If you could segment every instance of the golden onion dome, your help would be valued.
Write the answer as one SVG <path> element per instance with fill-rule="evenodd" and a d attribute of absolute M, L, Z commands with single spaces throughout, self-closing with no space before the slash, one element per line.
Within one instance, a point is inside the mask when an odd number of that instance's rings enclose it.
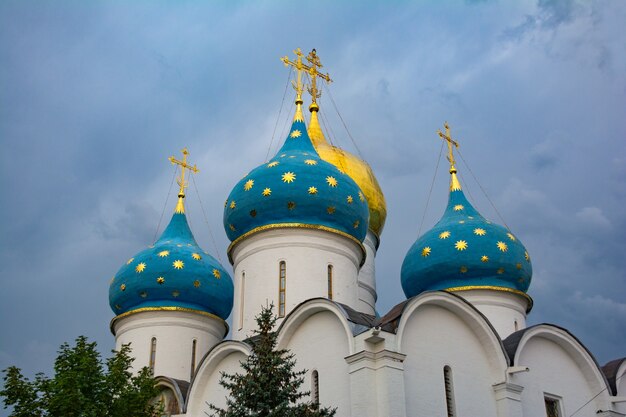
<path fill-rule="evenodd" d="M 321 159 L 335 166 L 354 180 L 361 189 L 368 203 L 370 216 L 369 221 L 369 228 L 378 238 L 382 234 L 387 214 L 385 197 L 377 180 L 369 164 L 358 157 L 342 149 L 328 143 L 323 134 L 317 117 L 318 107 L 314 102 L 310 107 L 311 115 L 308 131 L 311 140 Z"/>

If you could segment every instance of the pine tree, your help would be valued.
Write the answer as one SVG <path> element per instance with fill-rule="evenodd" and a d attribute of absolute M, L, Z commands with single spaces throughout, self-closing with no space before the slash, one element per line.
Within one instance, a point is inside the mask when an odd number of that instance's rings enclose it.
<path fill-rule="evenodd" d="M 311 394 L 299 390 L 304 381 L 305 370 L 295 371 L 296 362 L 294 354 L 285 349 L 276 350 L 277 340 L 277 335 L 273 330 L 277 319 L 272 312 L 274 306 L 263 307 L 259 315 L 255 318 L 259 329 L 254 331 L 255 335 L 250 341 L 252 352 L 245 361 L 241 363 L 244 372 L 231 374 L 222 373 L 219 384 L 230 392 L 225 410 L 208 403 L 210 408 L 219 417 L 333 417 L 336 410 L 326 407 L 321 409 L 319 404 L 304 400 Z"/>
<path fill-rule="evenodd" d="M 133 359 L 130 355 L 130 345 L 125 345 L 110 358 L 106 360 L 106 370 L 95 342 L 91 343 L 82 335 L 73 347 L 65 342 L 61 347 L 54 366 L 54 375 L 51 379 L 40 373 L 31 381 L 23 376 L 19 368 L 13 366 L 4 370 L 4 387 L 0 392 L 0 397 L 4 397 L 4 409 L 13 406 L 12 417 L 152 417 L 160 415 L 160 405 L 153 405 L 153 399 L 159 394 L 149 368 L 143 368 L 137 375 L 133 375 L 130 370 Z"/>

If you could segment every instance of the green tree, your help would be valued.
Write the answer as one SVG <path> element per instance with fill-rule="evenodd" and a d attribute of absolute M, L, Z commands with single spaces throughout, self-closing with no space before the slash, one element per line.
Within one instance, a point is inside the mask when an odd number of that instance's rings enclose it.
<path fill-rule="evenodd" d="M 104 362 L 96 348 L 96 342 L 89 343 L 86 337 L 80 336 L 73 347 L 66 343 L 61 346 L 54 365 L 54 375 L 51 379 L 40 373 L 31 381 L 23 376 L 19 368 L 13 366 L 4 370 L 4 387 L 0 392 L 4 402 L 4 408 L 13 407 L 12 417 L 151 417 L 159 415 L 160 408 L 150 401 L 159 394 L 149 368 L 143 368 L 138 374 L 133 375 L 130 368 L 134 359 L 130 355 L 130 345 L 124 345 Z"/>
<path fill-rule="evenodd" d="M 320 408 L 319 404 L 304 400 L 311 394 L 299 390 L 304 381 L 306 370 L 294 371 L 296 363 L 294 354 L 285 349 L 276 350 L 277 340 L 277 335 L 273 330 L 277 319 L 272 312 L 274 306 L 264 307 L 256 319 L 258 330 L 254 331 L 255 335 L 250 341 L 252 351 L 245 361 L 241 363 L 244 373 L 229 374 L 225 373 L 221 374 L 220 384 L 230 392 L 226 409 L 221 409 L 209 403 L 210 410 L 216 412 L 215 416 L 224 417 L 331 417 L 335 415 L 336 409 Z"/>

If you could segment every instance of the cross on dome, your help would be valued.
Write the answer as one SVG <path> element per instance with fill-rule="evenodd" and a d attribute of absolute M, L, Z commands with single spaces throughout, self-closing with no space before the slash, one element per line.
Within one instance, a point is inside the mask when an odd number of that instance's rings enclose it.
<path fill-rule="evenodd" d="M 179 198 L 175 211 L 175 213 L 181 213 L 181 214 L 185 212 L 183 200 L 185 196 L 185 190 L 188 186 L 188 182 L 185 179 L 185 171 L 186 169 L 194 173 L 200 172 L 199 171 L 195 164 L 193 166 L 187 163 L 187 157 L 189 153 L 186 147 L 181 151 L 183 155 L 183 160 L 181 161 L 172 156 L 168 158 L 170 162 L 174 165 L 179 165 L 181 168 L 181 174 L 177 182 L 180 187 L 178 196 Z"/>
<path fill-rule="evenodd" d="M 444 122 L 445 135 L 440 129 L 437 132 L 440 138 L 446 141 L 448 148 L 448 159 L 450 163 L 450 171 L 451 176 L 450 191 L 461 191 L 461 186 L 456 175 L 457 171 L 455 165 L 455 161 L 453 151 L 454 148 L 458 148 L 459 146 L 458 142 L 453 139 L 450 134 L 450 130 L 448 122 Z"/>

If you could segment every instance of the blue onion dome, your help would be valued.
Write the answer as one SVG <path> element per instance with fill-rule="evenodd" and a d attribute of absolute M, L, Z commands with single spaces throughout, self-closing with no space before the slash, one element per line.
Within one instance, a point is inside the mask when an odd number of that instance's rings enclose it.
<path fill-rule="evenodd" d="M 492 223 L 483 217 L 467 200 L 459 183 L 454 165 L 454 159 L 449 157 L 451 161 L 451 178 L 449 200 L 443 216 L 433 228 L 425 233 L 412 245 L 403 262 L 401 273 L 401 282 L 405 295 L 409 298 L 428 290 L 452 290 L 487 289 L 513 292 L 525 296 L 530 284 L 532 273 L 532 267 L 529 255 L 520 240 L 505 227 Z"/>
<path fill-rule="evenodd" d="M 367 234 L 369 213 L 366 198 L 356 183 L 346 174 L 333 165 L 321 159 L 310 140 L 302 113 L 301 100 L 297 100 L 295 116 L 290 130 L 281 149 L 271 160 L 254 169 L 236 184 L 225 203 L 224 214 L 224 226 L 228 237 L 232 242 L 229 248 L 229 253 L 238 242 L 253 234 L 264 230 L 276 228 L 304 228 L 324 230 L 347 237 L 361 244 Z"/>
<path fill-rule="evenodd" d="M 160 237 L 154 244 L 128 260 L 115 275 L 111 282 L 109 290 L 109 302 L 112 309 L 118 316 L 140 311 L 171 310 L 189 311 L 217 316 L 225 320 L 231 313 L 234 292 L 232 279 L 218 261 L 199 247 L 191 231 L 184 211 L 182 185 L 178 204 L 169 224 Z"/>

